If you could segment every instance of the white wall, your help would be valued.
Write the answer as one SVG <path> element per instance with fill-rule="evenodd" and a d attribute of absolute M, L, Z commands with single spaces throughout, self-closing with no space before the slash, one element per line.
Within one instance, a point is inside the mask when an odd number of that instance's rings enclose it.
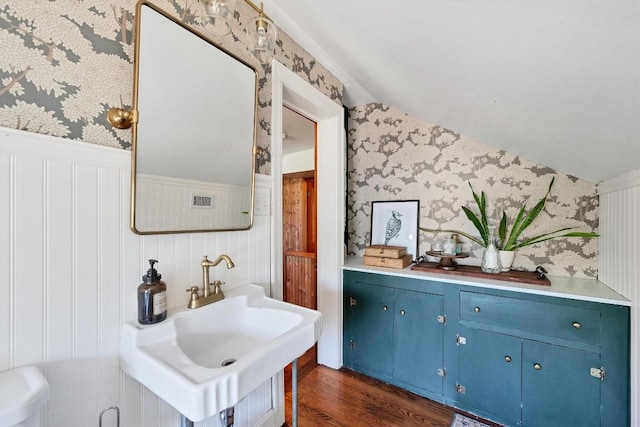
<path fill-rule="evenodd" d="M 600 196 L 600 239 L 599 280 L 626 297 L 632 301 L 631 308 L 631 357 L 630 361 L 631 371 L 631 426 L 640 426 L 640 338 L 637 333 L 640 329 L 640 317 L 638 313 L 640 306 L 640 169 L 611 180 L 607 181 L 598 185 L 598 192 Z"/>
<path fill-rule="evenodd" d="M 290 173 L 313 170 L 315 169 L 315 153 L 314 148 L 310 150 L 304 150 L 282 156 L 282 174 Z"/>
<path fill-rule="evenodd" d="M 250 211 L 250 187 L 243 187 L 172 178 L 137 173 L 136 192 L 137 205 L 143 205 L 144 209 L 136 208 L 136 229 L 140 231 L 166 231 L 182 229 L 246 229 L 249 225 L 249 215 L 242 213 Z M 212 204 L 211 208 L 195 207 L 190 206 L 193 195 L 208 196 L 212 198 Z"/>
<path fill-rule="evenodd" d="M 204 255 L 229 254 L 236 264 L 234 269 L 213 268 L 211 274 L 232 287 L 246 283 L 255 283 L 270 288 L 270 216 L 256 216 L 254 227 L 248 231 L 215 233 L 139 236 L 129 230 L 129 197 L 130 155 L 127 151 L 24 132 L 0 128 L 0 371 L 28 364 L 35 364 L 45 373 L 50 385 L 50 397 L 43 417 L 45 426 L 76 427 L 97 425 L 99 412 L 104 408 L 115 405 L 122 410 L 122 426 L 142 427 L 179 426 L 179 415 L 169 406 L 139 384 L 120 372 L 118 358 L 119 331 L 123 322 L 137 318 L 136 289 L 147 267 L 146 260 L 151 257 L 159 260 L 158 268 L 168 286 L 168 305 L 172 307 L 187 303 L 186 288 L 201 281 L 200 259 Z M 255 424 L 272 406 L 272 383 L 268 381 L 237 406 L 236 421 L 238 426 Z M 269 198 L 271 179 L 264 176 L 257 180 L 257 192 Z M 197 425 L 217 425 L 217 420 L 211 419 Z M 105 418 L 105 425 L 116 425 L 110 418 Z"/>

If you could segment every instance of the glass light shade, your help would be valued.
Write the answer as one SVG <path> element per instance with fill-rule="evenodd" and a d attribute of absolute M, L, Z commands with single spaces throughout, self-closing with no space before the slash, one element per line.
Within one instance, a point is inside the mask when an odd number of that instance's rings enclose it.
<path fill-rule="evenodd" d="M 205 15 L 204 22 L 210 24 L 212 28 L 211 29 L 213 33 L 220 36 L 229 34 L 231 30 L 231 27 L 229 22 L 235 9 L 236 0 L 204 0 Z"/>
<path fill-rule="evenodd" d="M 261 64 L 268 64 L 273 57 L 277 38 L 277 30 L 272 21 L 262 15 L 250 19 L 247 25 L 247 32 L 248 50 L 259 60 Z"/>

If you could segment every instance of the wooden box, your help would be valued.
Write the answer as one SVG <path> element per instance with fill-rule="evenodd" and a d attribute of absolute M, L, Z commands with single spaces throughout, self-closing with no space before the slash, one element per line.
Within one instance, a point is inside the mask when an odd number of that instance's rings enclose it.
<path fill-rule="evenodd" d="M 399 258 L 393 258 L 374 256 L 368 256 L 366 254 L 363 258 L 363 262 L 365 265 L 385 267 L 400 269 L 402 269 L 406 267 L 412 263 L 412 254 L 406 254 Z"/>
<path fill-rule="evenodd" d="M 397 259 L 401 258 L 407 254 L 407 250 L 406 247 L 397 246 L 379 245 L 372 245 L 365 248 L 365 256 L 376 257 L 389 258 L 393 258 Z"/>

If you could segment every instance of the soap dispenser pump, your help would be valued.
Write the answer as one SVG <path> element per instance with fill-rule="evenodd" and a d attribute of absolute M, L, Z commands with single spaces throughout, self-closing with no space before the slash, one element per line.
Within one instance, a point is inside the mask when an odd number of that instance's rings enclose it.
<path fill-rule="evenodd" d="M 158 323 L 166 319 L 167 314 L 166 293 L 166 284 L 160 280 L 161 276 L 153 266 L 159 261 L 151 259 L 149 261 L 150 267 L 147 272 L 142 278 L 143 281 L 137 289 L 138 305 L 138 321 L 142 324 L 153 324 Z"/>

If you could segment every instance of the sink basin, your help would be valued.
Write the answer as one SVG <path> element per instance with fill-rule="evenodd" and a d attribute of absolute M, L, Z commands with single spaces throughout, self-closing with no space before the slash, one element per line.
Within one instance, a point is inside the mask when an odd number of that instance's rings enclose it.
<path fill-rule="evenodd" d="M 0 372 L 0 426 L 5 426 L 24 425 L 33 426 L 40 425 L 40 416 L 39 412 L 41 408 L 46 402 L 49 396 L 49 384 L 38 368 L 34 366 L 23 366 L 10 370 Z"/>
<path fill-rule="evenodd" d="M 120 348 L 120 364 L 124 372 L 144 385 L 190 420 L 197 422 L 235 405 L 244 397 L 314 345 L 321 332 L 321 317 L 319 312 L 266 297 L 262 286 L 245 285 L 226 292 L 224 300 L 194 309 L 183 308 L 170 310 L 166 320 L 156 325 L 141 325 L 134 321 L 125 324 L 122 329 Z"/>

